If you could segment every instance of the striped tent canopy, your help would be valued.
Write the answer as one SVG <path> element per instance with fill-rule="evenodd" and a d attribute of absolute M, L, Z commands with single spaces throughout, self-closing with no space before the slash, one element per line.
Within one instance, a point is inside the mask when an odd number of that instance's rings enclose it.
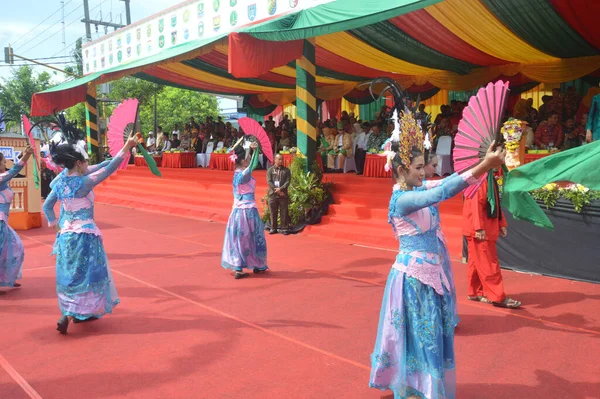
<path fill-rule="evenodd" d="M 582 78 L 598 80 L 600 65 L 600 30 L 594 25 L 600 12 L 600 0 L 394 0 L 375 2 L 360 0 L 338 0 L 235 31 L 227 35 L 185 43 L 154 56 L 65 83 L 35 95 L 32 101 L 32 115 L 40 116 L 84 101 L 88 84 L 97 84 L 130 75 L 161 84 L 216 94 L 245 95 L 247 104 L 258 109 L 291 103 L 295 100 L 296 60 L 301 57 L 304 39 L 315 38 L 317 99 L 325 101 L 343 98 L 353 103 L 364 104 L 374 101 L 365 82 L 380 76 L 390 76 L 410 92 L 426 98 L 443 89 L 458 91 L 473 89 L 497 79 L 510 80 L 512 89 L 528 88 L 538 83 L 560 83 Z"/>

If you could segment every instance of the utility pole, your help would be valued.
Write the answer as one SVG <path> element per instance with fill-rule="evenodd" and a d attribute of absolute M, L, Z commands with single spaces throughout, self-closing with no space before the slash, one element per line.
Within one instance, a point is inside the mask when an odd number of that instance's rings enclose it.
<path fill-rule="evenodd" d="M 84 20 L 81 21 L 86 23 L 86 37 L 87 41 L 91 41 L 92 40 L 90 23 L 89 18 L 90 17 L 89 12 L 89 7 L 88 0 L 83 0 L 84 2 Z"/>
<path fill-rule="evenodd" d="M 126 12 L 126 19 L 127 25 L 130 25 L 131 23 L 130 3 L 130 0 L 121 0 L 125 2 Z"/>
<path fill-rule="evenodd" d="M 65 52 L 64 54 L 66 57 L 66 47 L 65 28 L 65 21 L 64 8 L 65 4 L 64 0 L 61 0 L 62 20 L 62 42 L 63 48 Z"/>
<path fill-rule="evenodd" d="M 102 20 L 96 20 L 90 19 L 89 6 L 89 0 L 83 0 L 84 4 L 84 18 L 80 21 L 85 23 L 86 27 L 86 35 L 87 41 L 92 41 L 91 25 L 95 25 L 97 31 L 98 26 L 111 27 L 115 30 L 126 26 L 131 24 L 130 0 L 120 0 L 125 2 L 126 10 L 126 17 L 127 25 L 119 24 L 110 22 L 106 22 Z"/>

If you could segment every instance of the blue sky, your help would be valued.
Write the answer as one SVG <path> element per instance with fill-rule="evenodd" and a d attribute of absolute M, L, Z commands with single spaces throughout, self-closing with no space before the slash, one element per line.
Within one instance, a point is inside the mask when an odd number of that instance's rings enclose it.
<path fill-rule="evenodd" d="M 11 44 L 15 54 L 33 59 L 69 55 L 74 48 L 74 44 L 77 39 L 85 36 L 85 24 L 80 22 L 84 15 L 83 0 L 64 0 L 65 40 L 66 45 L 63 45 L 62 32 L 62 13 L 60 0 L 2 0 L 10 3 L 10 7 L 3 7 L 0 16 L 0 46 L 3 50 L 0 54 L 0 81 L 9 76 L 12 68 L 5 66 L 3 48 Z M 119 13 L 125 25 L 125 2 L 118 0 L 89 0 L 90 18 L 108 20 L 111 13 L 113 22 L 119 22 Z M 134 22 L 159 12 L 182 2 L 182 0 L 131 0 L 131 17 Z M 53 74 L 53 80 L 57 83 L 64 81 L 66 76 L 57 72 L 56 76 L 51 69 L 36 66 L 35 70 L 39 72 L 45 70 Z M 104 28 L 100 26 L 98 35 L 92 25 L 92 39 L 96 39 L 104 35 Z M 235 107 L 235 102 L 226 100 L 220 102 L 221 109 Z M 40 62 L 61 62 L 72 59 L 57 58 L 50 60 L 44 60 Z M 55 64 L 57 68 L 63 69 L 66 64 Z"/>
<path fill-rule="evenodd" d="M 0 46 L 4 49 L 10 42 L 16 54 L 29 58 L 41 58 L 68 55 L 73 50 L 75 41 L 80 37 L 85 36 L 85 24 L 79 21 L 84 17 L 83 0 L 65 0 L 65 46 L 62 41 L 62 16 L 60 0 L 4 0 L 11 3 L 9 7 L 3 7 L 0 16 Z M 125 23 L 125 5 L 123 1 L 117 0 L 89 0 L 90 15 L 91 19 L 99 19 L 108 20 L 111 12 L 113 22 L 118 22 L 119 14 L 122 14 L 123 23 Z M 134 22 L 177 4 L 182 0 L 131 0 L 132 21 Z M 0 79 L 10 75 L 10 67 L 0 66 Z M 96 34 L 92 26 L 93 40 L 104 34 L 103 28 L 99 27 L 100 35 Z M 55 59 L 50 61 L 60 62 L 65 59 Z M 61 81 L 63 76 L 56 76 L 56 80 Z M 65 66 L 59 64 L 54 66 L 61 68 Z M 3 51 L 0 60 L 4 62 Z M 42 67 L 35 69 L 41 71 Z M 6 65 L 1 61 L 0 65 Z"/>

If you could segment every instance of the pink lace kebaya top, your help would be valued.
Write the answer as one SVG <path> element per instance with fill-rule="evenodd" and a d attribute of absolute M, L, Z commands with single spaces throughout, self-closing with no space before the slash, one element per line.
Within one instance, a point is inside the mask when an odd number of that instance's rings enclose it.
<path fill-rule="evenodd" d="M 403 191 L 395 185 L 389 207 L 389 221 L 399 242 L 399 252 L 393 267 L 399 271 L 433 288 L 438 294 L 443 295 L 444 291 L 443 287 L 450 291 L 450 285 L 442 267 L 442 250 L 438 236 L 439 218 L 437 208 L 438 203 L 453 197 L 470 185 L 477 182 L 469 171 L 460 175 L 455 174 L 437 183 L 419 190 Z"/>
<path fill-rule="evenodd" d="M 112 160 L 103 162 L 97 165 L 89 166 L 85 175 L 77 173 L 68 174 L 68 170 L 63 170 L 50 184 L 52 191 L 43 204 L 43 210 L 50 226 L 60 225 L 61 233 L 87 233 L 102 236 L 94 220 L 94 197 L 93 188 L 114 173 L 123 161 L 124 155 L 121 150 Z M 56 218 L 54 207 L 57 201 L 61 201 L 60 219 Z"/>

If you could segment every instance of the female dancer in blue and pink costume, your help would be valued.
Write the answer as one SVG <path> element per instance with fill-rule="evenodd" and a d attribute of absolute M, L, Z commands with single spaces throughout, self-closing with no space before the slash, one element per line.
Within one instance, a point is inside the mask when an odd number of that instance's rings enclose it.
<path fill-rule="evenodd" d="M 455 287 L 452 268 L 452 264 L 446 242 L 445 237 L 441 228 L 441 223 L 439 211 L 439 204 L 432 205 L 432 214 L 436 228 L 436 234 L 440 242 L 440 247 L 442 259 L 442 265 L 443 271 L 448 280 L 449 286 L 449 292 L 444 294 L 450 296 L 447 301 L 449 307 L 450 313 L 454 315 L 454 321 L 451 323 L 456 327 L 460 320 L 458 313 Z M 426 179 L 432 178 L 436 172 L 438 164 L 438 156 L 434 153 L 430 152 L 430 144 L 427 137 L 424 143 L 425 152 L 424 150 L 425 175 Z M 427 190 L 436 187 L 444 181 L 442 180 L 424 180 L 421 189 Z"/>
<path fill-rule="evenodd" d="M 234 278 L 239 279 L 249 276 L 243 272 L 244 268 L 252 269 L 255 274 L 267 271 L 267 250 L 263 224 L 256 206 L 255 197 L 256 182 L 252 175 L 252 171 L 258 164 L 258 152 L 256 143 L 249 146 L 253 154 L 250 161 L 246 154 L 246 150 L 241 146 L 236 146 L 233 150 L 236 167 L 233 180 L 233 188 L 234 200 L 233 209 L 227 224 L 222 253 L 222 267 L 235 271 Z"/>
<path fill-rule="evenodd" d="M 54 226 L 58 232 L 53 252 L 56 256 L 56 290 L 62 315 L 57 324 L 57 330 L 66 335 L 70 320 L 77 322 L 94 320 L 108 313 L 118 304 L 119 300 L 102 241 L 102 235 L 94 220 L 94 199 L 93 188 L 116 171 L 127 153 L 138 143 L 136 138 L 130 138 L 120 152 L 112 160 L 93 166 L 88 166 L 84 142 L 75 142 L 74 126 L 63 126 L 63 134 L 67 137 L 59 144 L 51 143 L 51 154 L 55 163 L 66 168 L 51 183 L 51 192 L 44 204 L 43 209 L 50 226 Z M 54 207 L 57 201 L 61 201 L 60 219 L 56 218 Z"/>
<path fill-rule="evenodd" d="M 370 386 L 383 390 L 392 390 L 395 398 L 425 399 L 454 399 L 456 388 L 454 345 L 454 317 L 450 305 L 450 284 L 442 266 L 443 242 L 438 238 L 435 205 L 456 195 L 487 171 L 502 164 L 504 153 L 502 149 L 492 152 L 491 146 L 484 161 L 470 171 L 463 174 L 450 176 L 435 187 L 427 190 L 414 190 L 422 185 L 425 175 L 421 133 L 414 138 L 401 138 L 400 143 L 394 146 L 393 171 L 398 181 L 391 198 L 389 209 L 389 220 L 399 241 L 399 253 L 389 275 L 383 298 L 376 343 L 371 359 L 372 363 Z"/>
<path fill-rule="evenodd" d="M 21 287 L 16 281 L 21 278 L 22 267 L 24 259 L 24 250 L 23 245 L 19 237 L 13 229 L 9 226 L 8 221 L 9 211 L 14 194 L 12 189 L 8 185 L 9 181 L 17 175 L 25 165 L 33 152 L 32 148 L 28 146 L 21 160 L 17 163 L 8 171 L 6 171 L 6 160 L 0 152 L 0 287 Z"/>

